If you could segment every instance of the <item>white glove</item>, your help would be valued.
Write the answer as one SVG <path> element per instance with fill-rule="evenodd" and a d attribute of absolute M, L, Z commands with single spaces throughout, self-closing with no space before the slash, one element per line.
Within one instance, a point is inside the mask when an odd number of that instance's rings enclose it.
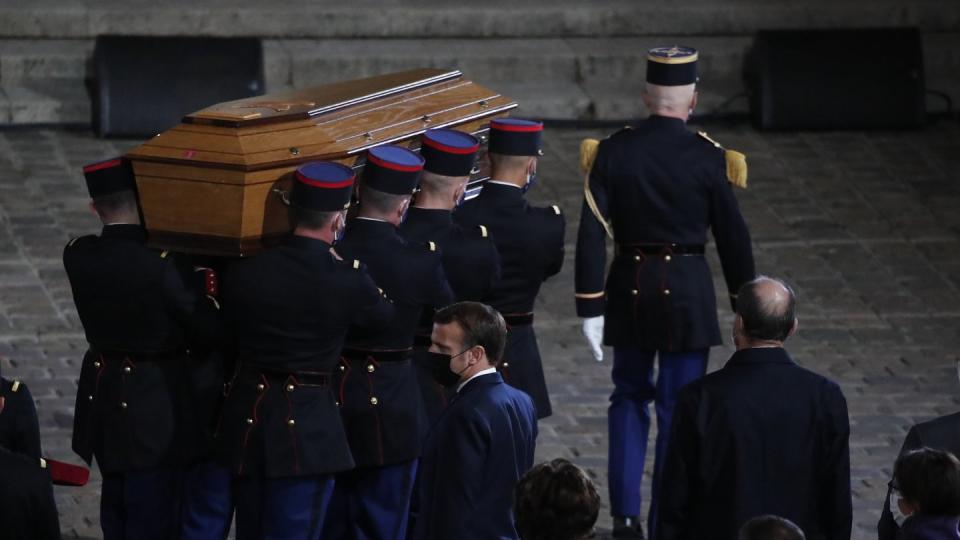
<path fill-rule="evenodd" d="M 586 339 L 597 362 L 603 362 L 603 350 L 602 346 L 604 327 L 604 316 L 585 318 L 582 324 L 582 331 Z"/>

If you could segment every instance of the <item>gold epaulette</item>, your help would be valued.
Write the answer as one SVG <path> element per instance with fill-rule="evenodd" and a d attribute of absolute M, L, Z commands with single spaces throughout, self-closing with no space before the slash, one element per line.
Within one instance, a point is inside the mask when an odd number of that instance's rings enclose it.
<path fill-rule="evenodd" d="M 480 230 L 483 238 L 487 238 L 488 236 L 488 231 L 487 227 L 483 225 L 479 225 Z"/>
<path fill-rule="evenodd" d="M 160 258 L 165 258 L 169 255 L 169 251 L 167 250 L 163 250 L 160 254 Z"/>
<path fill-rule="evenodd" d="M 74 237 L 68 242 L 67 247 L 72 247 L 74 244 L 80 237 Z"/>
<path fill-rule="evenodd" d="M 433 252 L 437 251 L 437 247 L 435 242 L 431 241 L 428 241 L 427 243 L 430 251 Z"/>
<path fill-rule="evenodd" d="M 746 190 L 747 186 L 748 169 L 747 168 L 746 157 L 743 153 L 732 150 L 725 149 L 720 143 L 708 136 L 706 132 L 701 131 L 697 134 L 712 144 L 719 149 L 724 150 L 726 166 L 726 172 L 728 180 L 731 184 Z"/>
<path fill-rule="evenodd" d="M 360 265 L 361 265 L 360 261 L 356 259 L 354 259 L 352 264 L 352 268 L 355 269 L 360 269 Z"/>
<path fill-rule="evenodd" d="M 562 215 L 562 212 L 559 206 L 555 205 L 550 206 L 555 214 L 556 215 Z"/>
<path fill-rule="evenodd" d="M 588 138 L 581 141 L 580 148 L 579 162 L 581 171 L 588 174 L 592 169 L 598 151 L 599 141 L 591 138 Z"/>
<path fill-rule="evenodd" d="M 21 382 L 19 380 L 15 380 L 12 382 L 12 386 L 11 391 L 14 392 L 14 393 L 18 391 L 20 386 L 21 386 Z"/>
<path fill-rule="evenodd" d="M 603 227 L 608 237 L 613 240 L 613 231 L 611 225 L 602 214 L 599 209 L 594 198 L 589 185 L 590 174 L 598 152 L 599 142 L 595 139 L 585 139 L 581 142 L 580 149 L 580 166 L 581 170 L 584 174 L 584 195 L 586 203 L 594 216 Z"/>

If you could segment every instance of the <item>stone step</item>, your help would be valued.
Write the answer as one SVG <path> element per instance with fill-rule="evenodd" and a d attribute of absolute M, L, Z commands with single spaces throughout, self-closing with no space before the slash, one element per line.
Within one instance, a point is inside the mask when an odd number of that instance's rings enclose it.
<path fill-rule="evenodd" d="M 645 71 L 644 51 L 659 43 L 687 43 L 702 50 L 700 112 L 707 112 L 744 91 L 741 74 L 745 55 L 752 38 L 744 36 L 704 37 L 656 36 L 632 38 L 514 39 L 492 40 L 464 39 L 264 40 L 264 63 L 268 93 L 419 67 L 458 68 L 469 78 L 519 100 L 525 115 L 555 119 L 617 120 L 637 116 L 642 109 L 640 99 Z M 84 80 L 91 78 L 92 39 L 73 40 L 0 40 L 0 84 L 4 93 L 0 102 L 0 124 L 56 123 L 89 123 L 90 103 Z M 925 67 L 929 88 L 946 91 L 960 104 L 960 34 L 924 34 Z M 735 100 L 725 112 L 745 112 L 746 100 Z M 930 110 L 940 110 L 943 104 L 934 98 Z"/>
<path fill-rule="evenodd" d="M 590 2 L 563 0 L 491 0 L 463 3 L 435 0 L 404 2 L 393 0 L 273 0 L 217 0 L 198 2 L 191 0 L 85 0 L 35 0 L 28 3 L 5 2 L 0 8 L 0 38 L 90 38 L 100 34 L 246 36 L 285 38 L 423 37 L 564 37 L 671 35 L 742 35 L 769 28 L 821 28 L 876 27 L 915 25 L 926 31 L 953 31 L 960 27 L 960 2 L 949 0 L 755 0 L 689 0 L 674 3 L 621 0 Z"/>

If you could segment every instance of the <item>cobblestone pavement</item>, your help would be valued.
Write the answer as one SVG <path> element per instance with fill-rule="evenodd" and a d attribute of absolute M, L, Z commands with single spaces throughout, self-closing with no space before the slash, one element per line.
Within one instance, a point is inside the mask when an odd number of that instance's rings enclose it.
<path fill-rule="evenodd" d="M 800 363 L 840 382 L 849 402 L 856 539 L 871 538 L 894 457 L 910 423 L 957 410 L 960 392 L 954 365 L 960 341 L 960 191 L 960 128 L 946 123 L 917 132 L 759 133 L 746 126 L 715 125 L 707 127 L 716 139 L 749 155 L 751 189 L 737 193 L 753 235 L 758 271 L 788 278 L 799 289 L 801 331 L 787 346 Z M 86 131 L 16 130 L 0 132 L 0 354 L 4 375 L 26 380 L 37 401 L 45 452 L 49 457 L 78 461 L 68 448 L 80 358 L 85 344 L 61 262 L 62 246 L 73 236 L 99 230 L 88 208 L 80 170 L 82 164 L 111 156 L 132 146 L 134 141 L 99 141 Z M 539 184 L 531 195 L 538 202 L 560 204 L 568 218 L 567 259 L 563 272 L 542 288 L 536 324 L 556 414 L 542 423 L 537 458 L 569 457 L 589 470 L 606 497 L 606 410 L 610 384 L 610 362 L 594 363 L 582 340 L 573 308 L 573 256 L 583 180 L 576 169 L 578 141 L 585 136 L 602 136 L 600 131 L 550 129 Z M 64 537 L 97 538 L 99 481 L 97 474 L 85 488 L 56 488 Z M 712 352 L 710 370 L 719 369 L 732 352 L 728 343 Z M 725 309 L 720 313 L 725 335 L 733 316 Z M 726 294 L 718 273 L 715 278 L 720 299 Z M 601 514 L 600 528 L 610 527 L 606 509 Z M 708 256 L 718 272 L 716 254 L 710 247 Z"/>

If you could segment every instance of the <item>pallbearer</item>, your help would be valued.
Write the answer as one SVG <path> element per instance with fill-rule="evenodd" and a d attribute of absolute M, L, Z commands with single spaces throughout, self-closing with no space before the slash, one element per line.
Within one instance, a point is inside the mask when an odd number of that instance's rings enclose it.
<path fill-rule="evenodd" d="M 180 257 L 145 247 L 146 234 L 140 223 L 133 173 L 127 160 L 118 158 L 83 167 L 92 207 L 104 225 L 101 234 L 75 238 L 66 246 L 63 257 L 73 296 L 90 348 L 82 363 L 74 422 L 73 449 L 89 463 L 94 456 L 103 476 L 100 519 L 104 538 L 166 539 L 177 536 L 179 488 L 183 466 L 194 457 L 191 453 L 199 444 L 182 412 L 189 407 L 182 389 L 196 364 L 205 360 L 192 351 L 215 342 L 218 319 L 217 308 L 194 283 L 193 268 Z"/>
<path fill-rule="evenodd" d="M 409 242 L 400 236 L 398 227 L 407 212 L 423 166 L 423 158 L 406 148 L 386 145 L 371 149 L 368 153 L 359 191 L 360 206 L 357 216 L 351 220 L 337 249 L 345 257 L 359 260 L 366 265 L 375 281 L 396 308 L 392 324 L 378 333 L 363 332 L 361 328 L 351 328 L 335 377 L 340 401 L 340 410 L 357 469 L 337 475 L 334 499 L 324 537 L 350 539 L 403 539 L 406 533 L 409 505 L 424 433 L 427 427 L 417 379 L 411 359 L 415 332 L 422 313 L 433 311 L 452 302 L 452 296 L 444 274 L 436 243 Z"/>
<path fill-rule="evenodd" d="M 354 183 L 354 172 L 348 167 L 330 162 L 312 162 L 297 169 L 289 199 L 297 228 L 282 244 L 232 266 L 224 276 L 223 303 L 239 355 L 239 369 L 227 396 L 218 436 L 237 480 L 237 536 L 238 540 L 268 538 L 319 539 L 334 484 L 334 475 L 354 467 L 339 412 L 335 388 L 331 386 L 331 373 L 337 366 L 348 328 L 354 325 L 376 331 L 387 326 L 395 312 L 359 261 L 340 258 L 331 246 L 343 230 Z"/>
<path fill-rule="evenodd" d="M 468 181 L 474 168 L 480 144 L 474 135 L 451 129 L 430 129 L 422 136 L 420 153 L 425 161 L 418 192 L 400 228 L 401 235 L 412 242 L 435 246 L 440 253 L 445 274 L 457 301 L 480 301 L 489 294 L 500 274 L 500 258 L 487 226 L 483 225 L 463 227 L 454 222 L 452 212 L 462 202 Z M 452 390 L 446 390 L 435 381 L 426 360 L 430 356 L 422 354 L 430 344 L 433 313 L 424 313 L 419 330 L 416 357 L 420 383 L 428 418 L 432 424 L 447 403 L 448 394 L 452 394 Z"/>
<path fill-rule="evenodd" d="M 507 345 L 500 368 L 505 381 L 529 394 L 533 399 L 539 419 L 551 415 L 551 407 L 533 326 L 533 308 L 535 299 L 543 281 L 559 272 L 563 264 L 565 220 L 558 206 L 536 207 L 528 204 L 524 195 L 535 179 L 541 148 L 542 123 L 520 119 L 505 118 L 490 121 L 489 156 L 491 167 L 491 177 L 477 198 L 464 204 L 454 215 L 462 224 L 485 225 L 494 241 L 501 257 L 501 277 L 485 300 L 503 314 L 509 329 Z"/>
<path fill-rule="evenodd" d="M 603 357 L 601 342 L 614 347 L 613 391 L 609 413 L 609 482 L 615 537 L 643 538 L 638 519 L 640 507 L 640 487 L 650 422 L 648 403 L 655 399 L 658 427 L 650 516 L 655 516 L 660 475 L 676 396 L 681 387 L 705 373 L 709 347 L 721 343 L 711 272 L 703 255 L 708 231 L 712 229 L 730 293 L 755 276 L 749 235 L 730 182 L 746 183 L 746 166 L 742 155 L 724 150 L 705 135 L 689 131 L 685 124 L 696 103 L 697 51 L 683 46 L 652 49 L 648 56 L 647 84 L 643 97 L 651 116 L 633 128 L 625 128 L 600 143 L 591 169 L 589 151 L 585 157 L 590 172 L 585 188 L 576 255 L 576 303 L 578 315 L 585 318 L 584 331 L 598 361 Z M 615 257 L 605 280 L 607 235 L 615 242 Z M 654 359 L 659 358 L 659 378 L 655 386 L 652 379 Z"/>

